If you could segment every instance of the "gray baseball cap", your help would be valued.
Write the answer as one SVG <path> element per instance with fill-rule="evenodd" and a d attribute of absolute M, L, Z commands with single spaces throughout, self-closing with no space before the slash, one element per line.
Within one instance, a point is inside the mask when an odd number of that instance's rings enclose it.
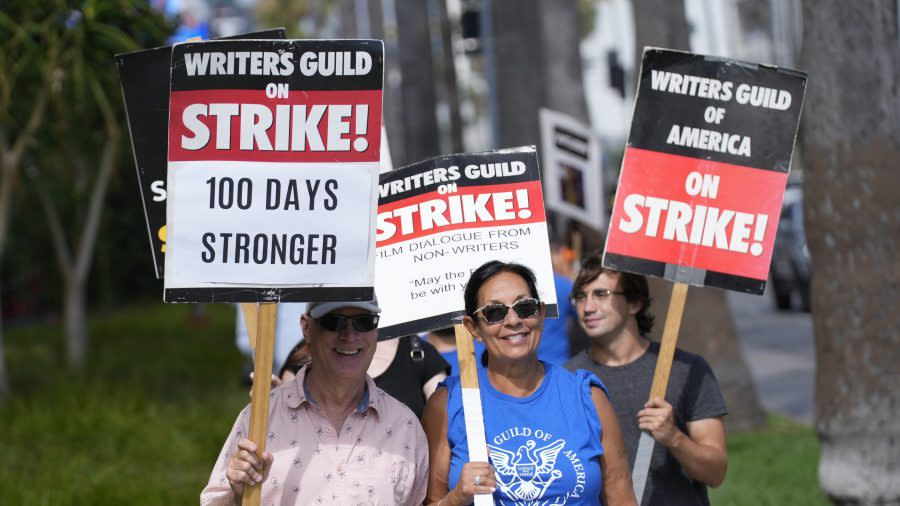
<path fill-rule="evenodd" d="M 346 307 L 358 308 L 366 310 L 376 314 L 380 313 L 381 309 L 378 305 L 377 296 L 370 301 L 345 301 L 331 302 L 314 302 L 308 303 L 306 310 L 306 314 L 313 318 L 319 318 L 335 310 Z"/>

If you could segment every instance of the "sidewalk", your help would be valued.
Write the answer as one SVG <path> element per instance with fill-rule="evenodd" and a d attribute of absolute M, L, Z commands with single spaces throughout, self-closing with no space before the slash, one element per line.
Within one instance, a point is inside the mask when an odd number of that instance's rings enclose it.
<path fill-rule="evenodd" d="M 809 313 L 795 312 L 779 312 L 775 310 L 772 297 L 768 290 L 762 297 L 728 291 L 728 296 L 745 356 L 754 378 L 760 400 L 764 409 L 810 425 L 814 422 L 815 352 L 811 318 Z"/>

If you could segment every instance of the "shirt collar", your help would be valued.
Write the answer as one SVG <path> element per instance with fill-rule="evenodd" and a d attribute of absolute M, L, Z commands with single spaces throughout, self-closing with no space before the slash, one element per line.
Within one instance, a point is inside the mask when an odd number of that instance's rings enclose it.
<path fill-rule="evenodd" d="M 305 380 L 306 373 L 308 372 L 309 365 L 302 368 L 294 379 L 289 383 L 284 391 L 284 400 L 288 407 L 296 409 L 305 403 L 315 404 L 309 393 Z M 364 413 L 370 408 L 374 409 L 377 413 L 381 408 L 381 393 L 376 387 L 372 378 L 367 375 L 365 382 L 365 387 L 363 396 L 354 410 L 359 413 Z"/>

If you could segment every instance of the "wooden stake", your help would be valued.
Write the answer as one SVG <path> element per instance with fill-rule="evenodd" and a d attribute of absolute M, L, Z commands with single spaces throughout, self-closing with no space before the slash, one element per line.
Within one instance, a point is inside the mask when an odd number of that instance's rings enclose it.
<path fill-rule="evenodd" d="M 684 283 L 675 283 L 673 287 L 662 337 L 660 349 L 650 394 L 650 399 L 656 397 L 664 399 L 666 392 L 674 354 L 678 337 L 688 289 L 688 285 Z"/>
<path fill-rule="evenodd" d="M 251 352 L 255 350 L 256 346 L 257 324 L 258 305 L 255 303 L 241 303 L 240 306 L 244 319 Z"/>
<path fill-rule="evenodd" d="M 653 380 L 648 400 L 655 398 L 665 399 L 668 382 L 684 309 L 688 288 L 687 284 L 678 282 L 674 284 L 672 291 Z M 639 505 L 641 504 L 649 470 L 650 460 L 656 441 L 646 432 L 642 432 L 638 444 L 634 467 L 632 473 L 633 489 Z"/>
<path fill-rule="evenodd" d="M 260 303 L 256 331 L 256 351 L 254 359 L 254 378 L 252 389 L 250 430 L 249 439 L 257 445 L 257 454 L 261 460 L 266 447 L 271 380 L 277 304 L 273 303 Z M 251 487 L 245 486 L 242 501 L 242 506 L 259 506 L 261 498 L 261 484 Z"/>
<path fill-rule="evenodd" d="M 463 324 L 454 324 L 455 335 L 460 371 L 461 388 L 469 457 L 470 461 L 488 462 L 488 458 L 476 360 L 479 358 L 475 356 L 473 337 Z M 491 494 L 479 494 L 474 496 L 474 506 L 490 506 L 494 504 Z"/>

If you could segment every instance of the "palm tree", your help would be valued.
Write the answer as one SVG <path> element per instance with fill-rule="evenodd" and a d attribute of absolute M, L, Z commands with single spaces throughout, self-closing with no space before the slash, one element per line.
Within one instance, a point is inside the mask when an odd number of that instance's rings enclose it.
<path fill-rule="evenodd" d="M 401 92 L 403 122 L 404 154 L 397 165 L 404 165 L 438 155 L 440 150 L 437 120 L 435 112 L 436 101 L 435 82 L 427 6 L 428 2 L 421 0 L 396 0 L 397 32 L 399 57 L 402 76 Z"/>
<path fill-rule="evenodd" d="M 900 153 L 900 41 L 897 3 L 893 0 L 864 0 L 854 1 L 803 1 L 804 34 L 801 67 L 809 73 L 801 141 L 805 164 L 804 184 L 806 232 L 812 260 L 812 314 L 816 343 L 816 427 L 821 443 L 819 478 L 823 490 L 838 505 L 900 504 L 900 482 L 896 479 L 900 461 L 900 423 L 897 416 L 900 399 L 897 351 L 900 347 L 900 315 L 897 302 L 900 297 L 900 268 L 896 257 L 900 246 L 900 172 L 896 171 Z"/>

